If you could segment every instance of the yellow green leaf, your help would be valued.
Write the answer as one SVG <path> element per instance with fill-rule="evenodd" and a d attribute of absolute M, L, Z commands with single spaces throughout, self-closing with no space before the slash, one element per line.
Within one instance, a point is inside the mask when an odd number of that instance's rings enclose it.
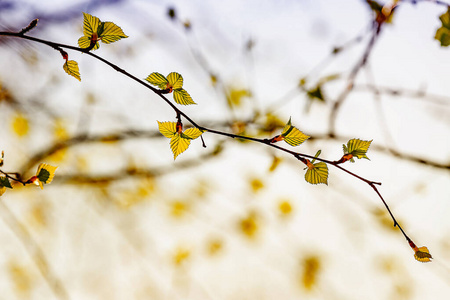
<path fill-rule="evenodd" d="M 371 144 L 372 140 L 368 141 L 366 141 L 358 139 L 353 139 L 349 140 L 346 147 L 344 147 L 344 152 L 345 150 L 348 152 L 343 154 L 351 154 L 359 159 L 363 158 L 368 159 L 369 159 L 366 155 L 366 153 Z"/>
<path fill-rule="evenodd" d="M 440 28 L 438 28 L 435 35 L 435 39 L 441 42 L 441 46 L 445 47 L 450 45 L 450 6 L 447 11 L 439 17 L 442 24 Z"/>
<path fill-rule="evenodd" d="M 291 120 L 290 118 L 288 122 L 286 125 L 283 130 L 281 134 L 284 138 L 285 142 L 292 146 L 297 146 L 299 145 L 309 138 L 311 137 L 303 133 L 295 127 L 291 125 Z"/>
<path fill-rule="evenodd" d="M 14 118 L 12 122 L 12 127 L 14 132 L 20 137 L 22 137 L 28 134 L 29 130 L 29 124 L 28 120 L 23 114 L 19 113 Z"/>
<path fill-rule="evenodd" d="M 95 50 L 99 48 L 99 42 L 100 40 L 104 43 L 108 44 L 127 37 L 124 33 L 121 28 L 112 22 L 101 22 L 100 19 L 87 13 L 83 13 L 84 17 L 83 26 L 83 37 L 79 38 L 78 42 L 79 48 L 89 48 L 91 45 L 91 43 L 95 43 L 94 47 L 91 49 Z"/>
<path fill-rule="evenodd" d="M 38 167 L 38 169 L 36 173 L 36 176 L 38 180 L 38 184 L 43 190 L 43 183 L 47 184 L 51 183 L 54 177 L 57 167 L 52 166 L 44 163 L 41 163 Z"/>
<path fill-rule="evenodd" d="M 83 36 L 78 39 L 78 44 L 80 48 L 85 49 L 90 47 L 91 40 L 90 38 L 86 36 Z M 93 48 L 93 50 L 95 50 L 99 48 L 99 44 L 97 41 L 95 45 Z"/>
<path fill-rule="evenodd" d="M 98 29 L 99 26 L 101 22 L 99 18 L 83 12 L 84 19 L 83 24 L 83 35 L 89 38 L 95 33 L 97 33 Z"/>
<path fill-rule="evenodd" d="M 318 162 L 320 163 L 313 164 L 308 161 L 308 168 L 305 175 L 305 180 L 310 183 L 313 184 L 318 184 L 322 183 L 327 184 L 328 174 L 328 169 L 327 164 L 323 162 Z"/>
<path fill-rule="evenodd" d="M 180 74 L 175 72 L 170 72 L 172 73 L 168 74 L 167 79 L 170 85 L 174 89 L 178 89 L 182 88 L 183 84 L 183 78 Z"/>
<path fill-rule="evenodd" d="M 450 29 L 443 27 L 439 27 L 441 28 L 438 28 L 435 35 L 435 39 L 439 41 L 442 47 L 446 47 L 450 45 Z"/>
<path fill-rule="evenodd" d="M 128 36 L 124 34 L 123 30 L 118 26 L 112 22 L 102 22 L 103 27 L 103 31 L 99 34 L 99 37 L 103 43 L 109 44 L 119 40 L 123 38 L 127 38 Z"/>
<path fill-rule="evenodd" d="M 188 139 L 182 138 L 178 133 L 171 138 L 170 145 L 170 147 L 174 155 L 174 160 L 175 160 L 177 156 L 185 151 L 189 147 L 190 143 L 190 139 Z"/>
<path fill-rule="evenodd" d="M 192 99 L 188 92 L 181 88 L 179 89 L 175 89 L 173 92 L 173 97 L 176 103 L 183 105 L 197 104 L 192 100 Z"/>
<path fill-rule="evenodd" d="M 424 247 L 417 248 L 419 249 L 415 251 L 415 256 L 414 254 L 415 259 L 421 262 L 431 262 L 432 257 L 427 248 L 427 247 L 424 246 Z"/>
<path fill-rule="evenodd" d="M 197 128 L 193 127 L 195 128 L 190 128 L 185 130 L 183 134 L 185 136 L 189 139 L 193 139 L 191 140 L 198 138 L 203 132 Z"/>
<path fill-rule="evenodd" d="M 164 136 L 168 138 L 171 138 L 176 135 L 176 122 L 161 122 L 157 121 L 158 123 L 160 133 Z"/>
<path fill-rule="evenodd" d="M 282 161 L 282 158 L 281 158 L 277 156 L 273 156 L 272 161 L 272 162 L 269 168 L 269 172 L 274 172 L 275 170 L 279 165 Z"/>
<path fill-rule="evenodd" d="M 159 73 L 155 72 L 154 72 L 150 74 L 146 79 L 149 83 L 158 87 L 161 89 L 165 89 L 167 88 L 167 84 L 169 83 L 165 76 Z"/>
<path fill-rule="evenodd" d="M 71 76 L 72 76 L 80 81 L 81 81 L 80 73 L 79 72 L 79 68 L 77 62 L 72 60 L 68 60 L 63 66 L 64 71 Z"/>
<path fill-rule="evenodd" d="M 2 186 L 4 187 L 0 187 L 0 196 L 2 196 L 6 190 L 6 187 Z"/>

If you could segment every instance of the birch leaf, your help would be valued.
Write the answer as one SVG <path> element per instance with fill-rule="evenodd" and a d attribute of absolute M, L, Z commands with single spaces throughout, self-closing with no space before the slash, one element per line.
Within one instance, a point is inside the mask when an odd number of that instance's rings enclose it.
<path fill-rule="evenodd" d="M 81 81 L 78 64 L 77 62 L 72 60 L 67 60 L 63 66 L 64 71 L 69 75 L 72 76 L 80 81 Z"/>
<path fill-rule="evenodd" d="M 164 75 L 161 74 L 156 72 L 154 72 L 150 74 L 146 79 L 149 83 L 158 87 L 161 89 L 166 89 L 169 82 Z"/>
<path fill-rule="evenodd" d="M 308 165 L 307 166 L 308 168 L 305 175 L 305 180 L 310 183 L 313 184 L 318 184 L 323 183 L 327 185 L 328 173 L 328 168 L 326 163 L 322 162 L 321 162 L 314 164 L 308 161 Z"/>
<path fill-rule="evenodd" d="M 162 135 L 168 138 L 172 138 L 176 133 L 176 122 L 160 122 L 158 121 L 159 130 Z"/>
<path fill-rule="evenodd" d="M 190 144 L 190 139 L 186 139 L 181 137 L 180 135 L 176 134 L 171 139 L 170 143 L 170 147 L 174 155 L 174 160 L 175 160 L 177 156 L 187 150 Z"/>

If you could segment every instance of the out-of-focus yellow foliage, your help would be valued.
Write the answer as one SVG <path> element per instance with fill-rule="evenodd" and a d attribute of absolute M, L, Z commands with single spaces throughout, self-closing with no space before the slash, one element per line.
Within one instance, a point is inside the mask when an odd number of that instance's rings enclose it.
<path fill-rule="evenodd" d="M 244 133 L 246 129 L 246 123 L 241 121 L 236 121 L 232 123 L 231 128 L 233 133 L 239 135 Z"/>
<path fill-rule="evenodd" d="M 173 262 L 175 265 L 175 266 L 179 267 L 185 264 L 186 261 L 190 258 L 191 254 L 190 250 L 186 248 L 180 247 L 178 248 L 177 248 L 173 256 Z"/>
<path fill-rule="evenodd" d="M 69 138 L 69 134 L 66 127 L 64 120 L 60 119 L 56 119 L 53 125 L 53 134 L 56 142 L 57 141 L 63 141 Z M 66 148 L 62 148 L 51 155 L 50 158 L 53 162 L 60 163 L 66 158 L 67 150 Z"/>
<path fill-rule="evenodd" d="M 275 170 L 283 160 L 282 158 L 274 155 L 272 159 L 272 162 L 269 168 L 269 172 L 271 172 L 275 171 Z"/>
<path fill-rule="evenodd" d="M 79 154 L 76 158 L 76 167 L 79 172 L 89 172 L 90 166 L 89 160 L 86 156 L 80 155 Z"/>
<path fill-rule="evenodd" d="M 32 207 L 30 212 L 29 215 L 29 219 L 34 228 L 42 229 L 48 226 L 48 217 L 49 203 L 39 202 Z"/>
<path fill-rule="evenodd" d="M 262 128 L 261 129 L 262 133 L 265 133 L 272 134 L 280 129 L 284 128 L 285 124 L 285 122 L 281 120 L 278 116 L 274 115 L 271 113 L 267 113 L 265 116 L 265 120 Z"/>
<path fill-rule="evenodd" d="M 301 265 L 302 265 L 301 279 L 301 284 L 305 289 L 309 291 L 313 289 L 313 287 L 317 285 L 318 278 L 321 268 L 321 264 L 320 259 L 318 256 L 312 255 L 314 256 L 309 256 L 304 258 Z"/>
<path fill-rule="evenodd" d="M 24 296 L 29 294 L 32 291 L 34 284 L 32 276 L 28 271 L 28 269 L 22 265 L 16 262 L 9 262 L 8 269 L 13 285 L 17 292 L 18 292 Z"/>
<path fill-rule="evenodd" d="M 207 253 L 212 256 L 219 254 L 223 249 L 223 242 L 221 239 L 217 238 L 214 238 L 207 241 Z"/>
<path fill-rule="evenodd" d="M 239 220 L 239 228 L 240 230 L 246 237 L 251 238 L 255 238 L 258 232 L 259 232 L 260 224 L 260 218 L 258 214 L 256 212 L 252 211 L 245 217 Z"/>
<path fill-rule="evenodd" d="M 388 212 L 380 208 L 377 208 L 372 211 L 372 212 L 382 226 L 384 228 L 390 231 L 397 232 L 397 228 L 393 226 L 393 222 L 388 213 Z"/>
<path fill-rule="evenodd" d="M 62 119 L 57 119 L 54 121 L 53 130 L 54 136 L 57 141 L 64 140 L 69 138 L 69 134 L 64 120 Z"/>
<path fill-rule="evenodd" d="M 115 202 L 120 208 L 125 209 L 129 209 L 147 201 L 148 201 L 151 196 L 155 191 L 155 183 L 153 178 L 144 178 L 139 181 L 136 185 L 121 192 L 117 198 Z"/>
<path fill-rule="evenodd" d="M 255 193 L 259 192 L 262 188 L 263 189 L 265 185 L 264 185 L 263 181 L 259 178 L 251 178 L 249 182 L 252 192 Z"/>
<path fill-rule="evenodd" d="M 12 127 L 13 131 L 17 136 L 22 137 L 26 136 L 29 132 L 29 122 L 27 118 L 22 114 L 21 113 L 17 113 L 13 118 L 12 123 Z"/>
<path fill-rule="evenodd" d="M 293 208 L 289 200 L 284 200 L 280 202 L 278 206 L 278 211 L 279 211 L 281 216 L 283 217 L 287 217 L 291 215 L 293 211 Z"/>
<path fill-rule="evenodd" d="M 184 216 L 188 211 L 190 208 L 190 206 L 186 201 L 176 200 L 170 204 L 170 212 L 173 217 L 180 218 Z"/>
<path fill-rule="evenodd" d="M 251 97 L 251 93 L 249 90 L 245 89 L 231 88 L 228 93 L 227 96 L 227 102 L 230 107 L 238 107 L 242 105 L 243 103 L 243 98 L 246 97 Z"/>

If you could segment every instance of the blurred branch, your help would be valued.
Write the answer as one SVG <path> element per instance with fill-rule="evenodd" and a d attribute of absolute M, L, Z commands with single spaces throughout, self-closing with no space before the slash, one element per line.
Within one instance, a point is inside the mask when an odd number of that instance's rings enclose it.
<path fill-rule="evenodd" d="M 381 31 L 382 25 L 385 23 L 373 21 L 373 25 L 372 34 L 370 40 L 367 45 L 361 58 L 353 68 L 347 79 L 347 82 L 345 88 L 339 95 L 335 101 L 332 108 L 330 115 L 329 124 L 329 132 L 333 137 L 336 133 L 336 121 L 337 117 L 340 107 L 352 90 L 354 86 L 354 83 L 359 72 L 365 65 L 371 53 L 377 39 Z"/>
<path fill-rule="evenodd" d="M 214 150 L 201 155 L 193 159 L 186 159 L 179 163 L 143 169 L 134 167 L 116 171 L 116 172 L 105 175 L 84 174 L 78 173 L 58 174 L 54 181 L 55 183 L 72 184 L 91 185 L 91 186 L 108 184 L 115 181 L 119 181 L 130 177 L 137 178 L 149 178 L 162 176 L 198 166 L 208 160 L 218 156 L 222 149 L 221 142 L 214 149 Z"/>
<path fill-rule="evenodd" d="M 423 101 L 430 104 L 441 105 L 445 106 L 450 105 L 450 97 L 446 96 L 428 93 L 426 90 L 420 89 L 415 90 L 403 88 L 396 88 L 384 86 L 377 86 L 373 84 L 359 84 L 354 86 L 354 91 L 361 92 L 368 92 L 376 94 L 383 94 L 395 97 L 399 97 L 412 98 Z"/>
<path fill-rule="evenodd" d="M 101 143 L 110 142 L 116 142 L 136 138 L 159 138 L 163 136 L 157 131 L 128 130 L 120 132 L 108 134 L 90 135 L 82 134 L 66 139 L 67 140 L 58 141 L 48 147 L 33 155 L 20 169 L 20 173 L 24 174 L 33 168 L 37 164 L 46 158 L 59 151 L 68 148 L 82 144 L 101 142 Z"/>
<path fill-rule="evenodd" d="M 60 299 L 70 299 L 65 287 L 58 277 L 53 272 L 45 256 L 43 251 L 32 237 L 25 227 L 14 215 L 3 201 L 0 201 L 0 216 L 19 240 L 46 282 L 49 286 L 55 296 Z"/>

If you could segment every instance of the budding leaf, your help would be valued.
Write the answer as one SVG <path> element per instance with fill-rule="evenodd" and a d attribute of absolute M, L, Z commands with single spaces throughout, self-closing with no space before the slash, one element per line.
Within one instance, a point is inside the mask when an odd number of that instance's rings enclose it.
<path fill-rule="evenodd" d="M 343 145 L 344 154 L 352 154 L 353 157 L 357 157 L 359 159 L 363 158 L 368 159 L 369 159 L 366 155 L 367 151 L 371 144 L 372 140 L 368 141 L 366 141 L 358 139 L 352 139 L 348 141 L 347 146 Z"/>
<path fill-rule="evenodd" d="M 309 138 L 311 137 L 303 133 L 295 127 L 291 125 L 291 120 L 290 118 L 288 122 L 285 126 L 281 134 L 282 137 L 284 137 L 284 141 L 290 145 L 293 146 L 297 146 L 299 145 Z"/>
<path fill-rule="evenodd" d="M 432 257 L 430 253 L 429 252 L 428 248 L 424 246 L 419 248 L 415 251 L 415 256 L 414 254 L 415 259 L 421 262 L 431 262 Z"/>
<path fill-rule="evenodd" d="M 168 74 L 167 79 L 170 85 L 174 90 L 179 89 L 181 89 L 183 85 L 183 78 L 180 74 L 175 72 L 170 72 L 172 73 Z"/>
<path fill-rule="evenodd" d="M 173 92 L 173 97 L 175 102 L 179 104 L 184 105 L 196 104 L 192 99 L 188 92 L 182 88 L 183 84 L 183 77 L 179 73 L 173 72 L 168 74 L 167 78 L 163 75 L 156 72 L 152 72 L 146 79 L 149 83 L 163 90 L 167 90 L 169 93 Z"/>
<path fill-rule="evenodd" d="M 79 68 L 77 62 L 72 60 L 67 60 L 63 66 L 64 71 L 69 75 L 72 76 L 80 81 L 81 81 L 80 73 L 79 72 Z"/>
<path fill-rule="evenodd" d="M 310 183 L 313 184 L 318 184 L 323 183 L 327 185 L 328 173 L 328 168 L 326 163 L 322 162 L 316 163 L 314 164 L 308 161 L 307 168 L 307 170 L 305 176 L 305 180 Z"/>
<path fill-rule="evenodd" d="M 199 137 L 203 132 L 197 128 L 191 128 L 187 129 L 183 132 L 177 132 L 177 122 L 158 122 L 159 126 L 159 130 L 165 137 L 170 138 L 170 147 L 174 155 L 174 160 L 180 154 L 187 150 L 190 144 L 190 141 L 195 139 Z"/>

